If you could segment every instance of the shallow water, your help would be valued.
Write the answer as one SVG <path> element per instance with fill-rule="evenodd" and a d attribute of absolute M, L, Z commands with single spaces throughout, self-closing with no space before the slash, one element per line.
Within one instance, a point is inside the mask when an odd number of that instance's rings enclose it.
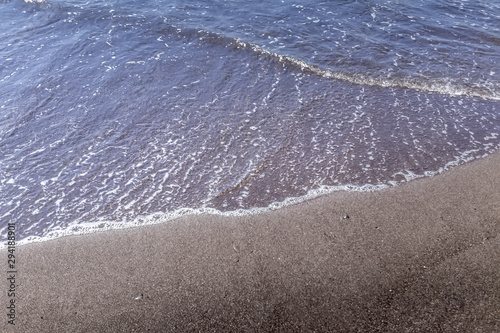
<path fill-rule="evenodd" d="M 497 150 L 500 145 L 500 5 L 484 1 L 378 1 L 364 2 L 328 1 L 275 2 L 249 1 L 49 1 L 41 3 L 5 1 L 0 8 L 0 174 L 0 218 L 2 239 L 6 240 L 7 222 L 16 222 L 17 238 L 30 241 L 98 228 L 113 228 L 162 221 L 182 214 L 203 211 L 243 214 L 277 207 L 309 196 L 336 190 L 374 190 L 438 172 Z"/>

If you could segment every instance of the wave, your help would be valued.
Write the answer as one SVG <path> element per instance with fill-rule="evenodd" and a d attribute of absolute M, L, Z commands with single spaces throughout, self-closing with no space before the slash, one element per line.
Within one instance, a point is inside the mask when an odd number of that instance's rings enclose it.
<path fill-rule="evenodd" d="M 162 28 L 160 32 L 191 40 L 195 39 L 214 45 L 220 45 L 224 47 L 232 47 L 235 49 L 249 51 L 261 56 L 265 56 L 272 60 L 307 73 L 320 76 L 324 78 L 339 80 L 355 84 L 372 86 L 384 88 L 398 88 L 414 90 L 429 93 L 434 93 L 452 96 L 462 96 L 475 97 L 495 101 L 500 100 L 500 84 L 493 83 L 488 86 L 482 82 L 483 86 L 459 83 L 450 78 L 420 78 L 410 77 L 386 78 L 376 77 L 362 73 L 354 73 L 346 71 L 338 71 L 324 68 L 290 56 L 277 53 L 268 50 L 254 43 L 245 42 L 238 38 L 232 38 L 216 33 L 203 30 L 198 30 L 191 28 L 183 28 L 168 24 L 170 26 Z"/>
<path fill-rule="evenodd" d="M 399 88 L 416 90 L 424 92 L 455 96 L 462 96 L 477 97 L 489 100 L 500 100 L 500 93 L 494 90 L 493 91 L 485 87 L 475 87 L 463 85 L 452 82 L 448 79 L 420 80 L 416 78 L 400 78 L 396 79 L 388 78 L 378 78 L 369 76 L 359 73 L 353 73 L 323 69 L 316 65 L 309 64 L 304 61 L 288 56 L 269 51 L 255 44 L 242 42 L 238 39 L 234 41 L 238 48 L 243 49 L 251 50 L 255 52 L 275 59 L 280 62 L 290 66 L 298 67 L 300 70 L 328 78 L 345 81 L 356 84 L 363 85 L 376 86 L 384 88 Z"/>
<path fill-rule="evenodd" d="M 484 158 L 491 154 L 500 152 L 500 147 L 496 147 L 486 153 L 482 153 L 476 150 L 465 151 L 446 163 L 441 167 L 434 171 L 427 171 L 422 174 L 416 174 L 409 170 L 406 170 L 396 173 L 404 177 L 399 181 L 390 181 L 386 184 L 382 183 L 378 184 L 354 185 L 349 184 L 336 186 L 332 185 L 322 185 L 317 188 L 309 190 L 305 195 L 287 198 L 283 201 L 273 202 L 266 207 L 258 207 L 247 209 L 239 209 L 228 211 L 223 211 L 213 208 L 205 206 L 190 208 L 181 208 L 168 212 L 158 212 L 137 217 L 130 221 L 111 222 L 104 219 L 100 219 L 96 221 L 84 223 L 78 222 L 63 228 L 54 229 L 42 236 L 29 236 L 16 242 L 17 245 L 25 245 L 31 243 L 48 241 L 67 236 L 82 235 L 98 232 L 125 229 L 149 225 L 164 223 L 188 216 L 203 215 L 216 215 L 228 217 L 239 217 L 255 215 L 277 210 L 285 207 L 294 205 L 337 192 L 345 191 L 348 192 L 374 192 L 391 188 L 418 179 L 432 177 L 441 174 L 467 162 Z M 5 249 L 7 246 L 5 239 L 0 245 L 0 249 Z"/>
<path fill-rule="evenodd" d="M 137 8 L 122 8 L 112 12 L 112 17 L 118 24 L 123 19 L 125 26 L 131 25 L 131 20 L 137 19 L 140 26 L 144 29 L 151 30 L 156 33 L 170 36 L 182 40 L 197 41 L 215 46 L 230 47 L 239 50 L 249 51 L 259 56 L 263 56 L 280 63 L 287 67 L 295 68 L 303 72 L 329 79 L 339 80 L 355 84 L 387 88 L 398 88 L 414 90 L 430 93 L 434 93 L 452 96 L 467 96 L 496 101 L 500 100 L 500 83 L 495 81 L 482 81 L 475 84 L 461 82 L 456 79 L 445 77 L 437 78 L 408 76 L 402 73 L 396 73 L 397 77 L 381 77 L 385 74 L 354 72 L 348 70 L 336 70 L 324 68 L 320 65 L 308 63 L 308 61 L 268 50 L 257 44 L 243 41 L 239 38 L 215 32 L 185 26 L 173 22 L 168 18 L 145 12 L 140 15 L 134 14 Z M 101 21 L 100 19 L 109 18 L 106 13 L 82 6 L 78 8 L 84 12 L 82 19 L 87 18 L 88 22 Z M 62 18 L 71 9 L 65 8 L 58 8 Z M 23 0 L 27 3 L 44 3 L 46 0 Z"/>

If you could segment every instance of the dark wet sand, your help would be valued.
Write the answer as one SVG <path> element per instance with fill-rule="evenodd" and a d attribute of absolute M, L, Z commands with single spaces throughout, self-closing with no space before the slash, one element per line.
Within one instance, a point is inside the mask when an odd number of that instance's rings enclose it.
<path fill-rule="evenodd" d="M 0 331 L 31 332 L 375 332 L 500 332 L 500 191 L 500 153 L 471 163 L 438 176 L 414 181 L 398 187 L 374 193 L 337 193 L 268 213 L 247 217 L 193 216 L 154 226 L 69 237 L 47 242 L 17 247 L 16 329 L 7 324 L 6 278 L 2 279 L 3 318 Z M 6 259 L 6 251 L 2 249 L 0 255 Z M 4 276 L 8 270 L 4 259 Z M 347 212 L 349 219 L 340 219 Z"/>

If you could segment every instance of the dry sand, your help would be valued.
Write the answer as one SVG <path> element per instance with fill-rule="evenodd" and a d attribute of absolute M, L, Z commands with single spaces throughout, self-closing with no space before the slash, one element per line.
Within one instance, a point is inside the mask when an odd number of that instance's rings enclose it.
<path fill-rule="evenodd" d="M 337 193 L 268 213 L 245 217 L 191 216 L 159 225 L 71 237 L 17 247 L 16 327 L 7 324 L 7 280 L 2 278 L 3 319 L 0 328 L 2 332 L 341 332 L 500 332 L 500 243 L 497 237 L 500 229 L 500 153 L 465 165 L 438 176 L 413 181 L 404 185 L 373 193 Z M 7 258 L 6 251 L 2 249 L 0 256 Z M 349 219 L 340 219 L 347 212 Z"/>

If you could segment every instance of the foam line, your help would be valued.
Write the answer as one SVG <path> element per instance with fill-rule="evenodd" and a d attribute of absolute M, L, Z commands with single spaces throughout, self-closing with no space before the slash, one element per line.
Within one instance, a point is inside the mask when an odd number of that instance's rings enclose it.
<path fill-rule="evenodd" d="M 489 90 L 485 88 L 471 87 L 455 84 L 451 82 L 427 81 L 420 80 L 416 78 L 409 78 L 397 80 L 375 78 L 364 75 L 360 73 L 352 73 L 323 69 L 315 65 L 309 64 L 301 60 L 288 56 L 278 54 L 267 50 L 257 45 L 236 40 L 237 47 L 244 49 L 250 49 L 255 52 L 275 58 L 279 61 L 298 67 L 302 70 L 308 72 L 324 77 L 345 81 L 356 84 L 363 85 L 376 86 L 386 88 L 398 88 L 411 89 L 431 93 L 435 93 L 453 96 L 464 96 L 477 97 L 489 100 L 500 100 L 500 96 L 497 92 Z"/>
<path fill-rule="evenodd" d="M 148 225 L 163 223 L 177 219 L 184 216 L 206 214 L 238 217 L 259 214 L 280 209 L 322 196 L 341 191 L 356 192 L 374 192 L 396 186 L 417 179 L 425 177 L 431 177 L 449 170 L 459 165 L 478 158 L 474 156 L 475 151 L 466 151 L 458 156 L 453 160 L 447 163 L 442 167 L 435 171 L 428 171 L 421 175 L 417 175 L 409 171 L 402 171 L 396 174 L 402 175 L 405 179 L 398 182 L 392 181 L 385 184 L 380 184 L 374 185 L 368 184 L 360 186 L 354 185 L 328 186 L 323 185 L 316 189 L 310 190 L 307 194 L 297 197 L 291 197 L 279 202 L 273 202 L 269 206 L 247 209 L 239 209 L 231 211 L 221 211 L 210 207 L 190 208 L 181 208 L 171 212 L 159 212 L 137 217 L 133 221 L 111 222 L 103 220 L 86 223 L 78 223 L 72 224 L 65 228 L 53 230 L 42 237 L 34 236 L 28 237 L 17 242 L 17 245 L 23 245 L 35 242 L 41 242 L 55 239 L 66 236 L 79 235 L 111 230 L 117 230 Z M 7 247 L 5 242 L 0 245 L 0 249 Z M 487 157 L 490 154 L 485 154 L 479 158 Z"/>

